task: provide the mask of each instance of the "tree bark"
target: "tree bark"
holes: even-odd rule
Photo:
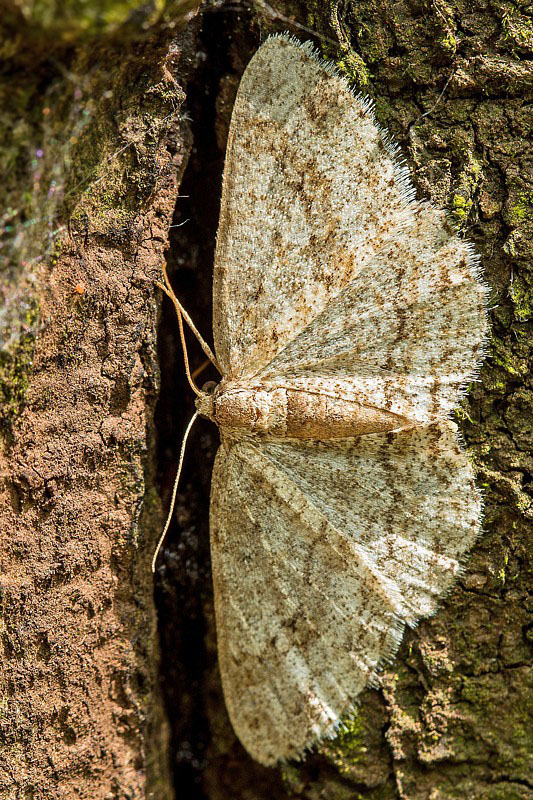
[[[5,99],[0,154],[4,168],[4,306],[1,325],[3,629],[0,797],[171,798],[275,798],[399,800],[516,800],[531,797],[531,618],[528,604],[526,535],[531,524],[531,270],[533,215],[531,22],[525,4],[366,0],[257,3],[252,8],[206,5],[198,18],[179,2],[153,10],[108,4],[115,12],[79,18],[74,2],[62,16],[10,9],[3,22],[10,61],[0,81]],[[168,503],[182,433],[193,410],[171,310],[164,303],[158,340],[156,280],[164,253],[176,291],[205,336],[209,336],[212,263],[224,149],[233,99],[242,71],[265,33],[288,29],[302,40],[310,39],[364,92],[375,99],[377,119],[399,141],[420,196],[447,208],[461,232],[474,242],[493,293],[491,345],[482,373],[456,415],[485,494],[484,530],[456,586],[437,614],[406,635],[397,659],[384,674],[382,689],[363,692],[358,713],[338,737],[301,763],[270,770],[256,765],[239,745],[227,719],[218,675],[208,545],[209,480],[218,433],[207,421],[198,423],[190,438],[174,519],[156,574],[160,645],[158,650],[149,562],[161,523],[161,502]],[[193,367],[203,362],[201,350],[191,341]]]
[[[12,58],[3,75],[4,274],[3,343],[0,394],[2,398],[2,628],[0,797],[5,798],[171,798],[168,762],[168,729],[163,714],[157,676],[158,645],[150,562],[155,532],[160,525],[160,505],[155,488],[153,412],[159,383],[156,286],[190,140],[183,108],[187,60],[195,48],[193,26],[180,36],[162,20],[146,36],[108,31],[99,36],[84,26],[71,30],[69,18],[42,20],[13,13],[4,20],[11,29]]]

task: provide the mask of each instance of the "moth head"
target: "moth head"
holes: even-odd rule
[[[214,393],[217,387],[217,383],[213,381],[208,381],[203,386],[200,394],[197,396],[195,405],[198,413],[202,416],[206,417],[214,421],[215,403]]]

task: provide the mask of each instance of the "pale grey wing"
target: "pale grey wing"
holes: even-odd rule
[[[444,213],[429,206],[420,206],[407,229],[386,242],[378,253],[368,260],[353,281],[303,330],[276,355],[254,378],[260,383],[272,383],[340,396],[400,414],[420,423],[446,417],[455,405],[464,386],[475,373],[484,351],[487,328],[486,309],[487,289],[479,277],[476,259],[471,255],[471,246],[457,238],[447,225]]]
[[[467,459],[457,444],[453,423],[445,422],[414,431],[371,435],[349,440],[324,442],[284,441],[240,442],[218,452],[213,481],[211,515],[211,544],[220,669],[227,707],[236,733],[254,758],[264,764],[301,755],[319,739],[333,735],[340,716],[349,710],[363,688],[372,681],[381,662],[395,655],[405,621],[412,625],[419,617],[432,614],[440,597],[450,588],[460,569],[461,560],[478,535],[480,500]]]
[[[366,435],[356,439],[321,442],[300,440],[263,440],[260,451],[311,504],[317,513],[354,545],[361,559],[402,598],[402,619],[411,626],[420,618],[433,614],[442,595],[453,585],[466,554],[475,541],[480,529],[481,497],[475,485],[473,470],[458,442],[454,423],[446,420],[427,426],[390,433]]]
[[[346,81],[315,56],[310,45],[301,46],[286,37],[272,37],[261,46],[244,72],[235,102],[228,141],[214,271],[214,337],[216,354],[224,373],[231,379],[252,375],[264,366],[342,290],[381,246],[387,235],[411,221],[416,206],[411,203],[413,192],[405,169],[398,166],[394,150],[380,133],[367,102],[353,95]]]
[[[240,442],[227,449],[223,445],[216,458],[211,497],[211,543],[219,660],[226,703],[234,729],[252,757],[264,764],[301,756],[317,739],[333,735],[340,716],[348,710],[364,687],[371,681],[380,662],[394,655],[402,636],[403,600],[392,584],[377,574],[367,559],[360,554],[353,540],[333,526],[316,507],[312,497],[298,487],[286,471],[252,444]],[[364,501],[352,493],[352,502]]]

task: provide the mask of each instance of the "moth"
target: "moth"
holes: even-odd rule
[[[434,613],[440,598],[450,589],[480,528],[481,498],[450,415],[479,367],[485,349],[487,290],[471,245],[457,237],[441,210],[418,200],[395,146],[376,123],[370,101],[352,93],[348,83],[308,45],[282,35],[268,38],[251,60],[240,83],[229,132],[214,269],[213,315],[215,354],[203,346],[223,376],[214,391],[197,391],[197,412],[219,425],[221,440],[211,481],[210,532],[219,662],[226,705],[236,734],[251,755],[265,765],[301,756],[321,739],[334,736],[342,717],[351,713],[362,689],[378,684],[380,667],[395,656],[405,628]],[[163,288],[175,302],[183,340],[183,310],[167,282]]]

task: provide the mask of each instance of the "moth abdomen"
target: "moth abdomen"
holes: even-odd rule
[[[211,419],[223,429],[240,430],[244,433],[276,437],[327,440],[395,430],[412,425],[408,419],[396,414],[337,396],[288,386],[263,385],[224,388],[214,395]]]

